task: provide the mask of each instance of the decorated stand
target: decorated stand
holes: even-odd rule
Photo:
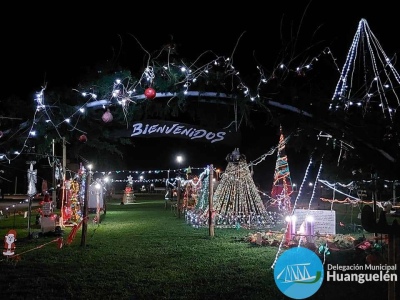
[[[97,179],[96,181],[92,183],[89,187],[89,197],[88,208],[90,212],[102,211],[104,208],[104,187],[102,183],[101,184],[101,180]]]
[[[96,214],[95,220],[96,222],[100,222],[100,213],[105,211],[104,198],[103,196],[104,192],[104,187],[100,179],[97,179],[96,181],[92,183],[89,187],[89,191],[88,208],[89,212],[95,212]]]
[[[51,232],[55,231],[56,225],[56,216],[53,212],[53,202],[50,198],[50,194],[45,194],[45,195],[42,202],[41,201],[40,217],[41,231],[42,233]]]
[[[124,193],[123,198],[121,204],[125,204],[134,203],[135,201],[135,197],[133,187],[133,179],[131,175],[130,175],[126,178],[128,178],[128,182],[124,190]]]
[[[72,179],[64,181],[65,189],[65,194],[63,198],[62,211],[62,218],[59,219],[63,222],[62,225],[67,226],[73,226],[81,222],[83,213],[82,210],[83,206],[83,202],[85,190],[85,168],[81,165],[79,170],[77,174]]]

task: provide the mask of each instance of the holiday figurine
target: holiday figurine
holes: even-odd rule
[[[10,229],[5,237],[3,255],[8,256],[14,255],[16,253],[14,252],[16,247],[15,245],[17,234],[15,230],[11,229],[11,231]]]

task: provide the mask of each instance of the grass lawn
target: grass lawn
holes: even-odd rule
[[[244,229],[215,229],[215,236],[211,239],[207,228],[194,228],[185,223],[184,214],[179,219],[169,208],[165,209],[163,195],[154,197],[137,195],[136,203],[121,205],[119,199],[114,199],[107,202],[107,211],[102,216],[100,224],[96,224],[91,221],[95,215],[90,215],[87,230],[86,245],[81,245],[82,229],[78,231],[72,243],[66,244],[71,228],[66,226],[62,235],[65,244],[60,250],[57,246],[57,237],[53,235],[41,235],[38,239],[28,238],[27,219],[16,215],[15,223],[17,232],[16,252],[20,259],[9,259],[3,256],[0,265],[0,286],[2,299],[208,299],[287,299],[278,289],[274,281],[272,265],[277,253],[277,247],[257,246],[243,240],[251,231]],[[373,299],[385,299],[387,294],[387,284],[379,283],[356,284],[347,282],[335,283],[324,282],[320,289],[311,299],[337,299],[341,297]],[[0,233],[4,235],[13,227],[14,217],[0,219]],[[36,225],[32,216],[31,230],[40,232],[40,226]],[[342,214],[347,217],[347,211]]]

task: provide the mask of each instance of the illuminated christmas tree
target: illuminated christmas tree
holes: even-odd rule
[[[213,208],[215,219],[215,226],[222,228],[237,228],[242,227],[249,228],[268,228],[275,224],[275,219],[273,215],[267,211],[263,203],[258,190],[254,182],[248,165],[245,156],[240,154],[239,149],[235,149],[232,153],[227,156],[228,165],[221,177],[221,181],[213,194]],[[192,215],[192,220],[196,220],[196,225],[203,226],[208,226],[209,204],[196,219]],[[203,202],[201,196],[199,202]],[[192,225],[194,221],[189,220]],[[205,183],[204,188],[207,187]]]
[[[208,207],[209,199],[208,201],[209,195],[209,177],[210,173],[208,169],[204,172],[204,174],[201,178],[201,190],[199,191],[199,195],[198,200],[196,204],[196,209],[201,210],[203,210],[202,211]]]
[[[274,200],[273,204],[275,204],[280,210],[289,211],[291,210],[291,194],[293,193],[291,180],[287,156],[285,152],[285,146],[286,142],[282,131],[282,127],[280,127],[280,135],[278,147],[277,157],[274,175],[274,179],[271,194],[271,196]]]

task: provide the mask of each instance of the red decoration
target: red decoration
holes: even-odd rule
[[[87,136],[86,135],[82,135],[79,137],[79,141],[84,143],[87,142]]]
[[[154,89],[150,87],[146,89],[144,93],[144,94],[147,99],[151,99],[150,100],[155,98],[156,97],[156,93],[155,89]]]
[[[8,256],[14,255],[15,253],[15,247],[16,249],[15,242],[17,241],[16,236],[17,238],[17,233],[14,229],[10,229],[4,239],[4,246],[3,255]]]
[[[277,200],[276,202],[278,205],[279,209],[291,211],[291,196],[293,192],[291,178],[290,174],[289,169],[288,161],[285,149],[285,138],[283,134],[282,127],[280,127],[280,133],[278,149],[277,157],[274,175],[273,184],[271,192],[271,197]]]
[[[57,245],[58,249],[61,249],[63,245],[63,238],[61,237],[57,239]]]
[[[111,113],[109,109],[107,109],[107,110],[102,116],[102,120],[106,123],[111,122],[113,119],[113,115]]]

